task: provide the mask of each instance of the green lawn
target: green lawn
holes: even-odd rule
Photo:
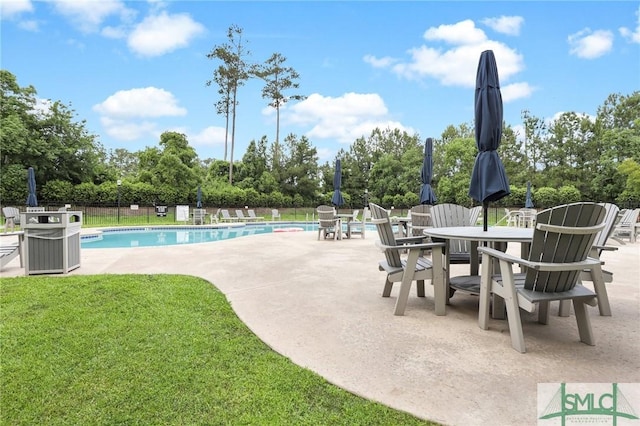
[[[223,295],[208,282],[194,277],[170,275],[98,275],[65,277],[51,276],[5,278],[0,281],[0,420],[2,425],[94,425],[99,424],[178,425],[402,425],[429,424],[407,414],[358,397],[330,384],[319,376],[294,364],[265,345],[238,319]]]

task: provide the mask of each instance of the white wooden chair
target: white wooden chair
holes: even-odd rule
[[[16,226],[20,224],[20,212],[18,208],[14,207],[3,207],[2,209],[3,215],[5,218],[4,230],[6,233],[10,227],[13,232]]]
[[[430,278],[434,287],[435,311],[436,315],[445,315],[446,300],[442,250],[445,245],[444,243],[424,243],[424,236],[397,238],[393,231],[388,212],[377,204],[369,203],[372,214],[372,221],[376,226],[380,240],[377,245],[385,254],[385,260],[379,262],[379,270],[387,272],[382,297],[390,297],[393,283],[400,282],[400,290],[396,302],[394,315],[404,315],[412,282],[417,280],[417,297],[425,297],[425,291],[424,281]],[[432,260],[422,256],[424,250],[432,250]],[[400,256],[406,251],[406,259]]]
[[[487,247],[479,247],[478,251],[482,254],[481,290],[480,294],[479,327],[485,330],[489,328],[489,307],[492,294],[503,298],[506,306],[510,334],[513,348],[522,353],[526,352],[520,313],[520,308],[532,313],[538,306],[538,323],[547,324],[549,320],[549,302],[557,300],[572,300],[575,312],[580,340],[589,345],[595,344],[589,318],[585,305],[597,305],[596,294],[579,283],[579,276],[584,269],[600,269],[600,260],[587,258],[597,233],[604,228],[605,207],[594,203],[575,203],[548,209],[538,213],[530,252],[527,260]],[[491,266],[494,259],[500,263],[500,275],[492,275]],[[516,264],[524,267],[526,271],[523,277],[513,271]]]
[[[271,217],[272,221],[279,220],[281,220],[281,214],[280,214],[278,209],[272,209],[271,213]]]
[[[193,211],[193,224],[196,225],[204,225],[204,221],[206,216],[206,211],[205,209],[201,209],[195,208]]]
[[[359,210],[354,210],[354,216],[352,220],[347,223],[347,231],[348,235],[360,234],[364,240],[366,233],[366,222],[371,220],[371,214],[369,208],[365,207],[363,211],[362,220],[359,220],[358,217]]]

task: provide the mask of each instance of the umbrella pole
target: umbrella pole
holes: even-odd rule
[[[488,215],[488,203],[483,203],[483,231],[487,231]]]

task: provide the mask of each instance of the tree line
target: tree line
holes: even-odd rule
[[[38,184],[38,198],[44,203],[115,203],[119,194],[123,204],[195,204],[197,188],[201,185],[204,205],[232,207],[307,207],[330,202],[333,186],[334,159],[340,157],[342,164],[342,192],[348,207],[360,207],[370,200],[388,207],[405,208],[418,204],[421,165],[423,160],[424,140],[427,136],[434,138],[433,186],[439,203],[450,202],[471,206],[468,189],[476,151],[473,123],[450,125],[439,136],[411,134],[395,129],[374,129],[370,134],[356,139],[348,148],[340,150],[333,160],[320,164],[316,147],[307,137],[289,134],[282,140],[270,141],[266,135],[250,142],[240,161],[207,158],[200,159],[184,134],[168,131],[161,135],[157,146],[134,152],[121,148],[106,151],[97,136],[87,131],[84,120],[78,120],[73,109],[59,101],[52,102],[45,108],[37,107],[36,89],[31,86],[21,87],[12,73],[0,69],[1,98],[0,123],[0,195],[2,204],[24,205],[27,195],[26,175],[28,167],[34,167]],[[535,206],[541,208],[561,203],[582,200],[615,202],[623,206],[640,205],[640,91],[625,95],[611,93],[598,109],[595,118],[568,111],[550,122],[527,111],[523,113],[525,134],[519,136],[510,124],[505,123],[499,153],[510,181],[512,194],[496,205],[523,206],[526,183],[531,181]],[[229,169],[235,177],[229,184]]]

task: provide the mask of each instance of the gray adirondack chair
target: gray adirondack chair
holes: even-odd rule
[[[341,220],[336,215],[335,209],[331,206],[325,205],[321,205],[317,207],[318,221],[318,241],[324,233],[325,240],[329,235],[333,235],[334,240],[341,237]]]
[[[605,226],[596,236],[593,244],[588,256],[599,260],[603,251],[613,251],[619,249],[614,246],[607,246],[606,243],[612,234],[619,211],[618,205],[610,203],[603,203],[602,205],[605,209],[605,218],[604,220]],[[613,272],[600,269],[600,274],[594,277],[595,270],[584,270],[580,275],[580,280],[593,282],[594,290],[597,295],[599,312],[601,316],[610,316],[612,315],[605,283],[609,283],[613,281]],[[570,305],[568,301],[560,301],[559,316],[569,316],[570,310]]]
[[[424,237],[423,231],[427,228],[433,226],[431,218],[431,207],[433,206],[420,204],[415,206],[411,208],[411,235],[416,236],[420,236]]]
[[[461,205],[443,203],[431,207],[431,218],[434,227],[438,227],[471,226],[471,210]],[[472,244],[467,240],[448,240],[448,246],[445,252],[445,269],[452,264],[472,264],[471,259],[472,256],[477,256],[477,252],[472,254],[471,250]],[[480,281],[477,270],[470,270],[470,275],[461,277],[453,277],[450,283],[447,283],[448,293],[451,298],[457,289],[465,293],[477,295],[479,292]],[[444,276],[449,277],[449,272]],[[449,286],[453,283],[453,287]]]
[[[387,272],[382,297],[390,297],[394,282],[401,282],[400,289],[394,311],[394,315],[404,315],[412,282],[417,280],[417,297],[425,297],[425,280],[431,279],[434,287],[435,315],[445,315],[446,296],[442,256],[443,243],[424,243],[424,236],[397,238],[393,230],[388,211],[371,202],[369,206],[372,216],[372,221],[375,225],[380,239],[376,244],[385,253],[385,259],[379,262],[379,270]],[[422,256],[423,250],[432,250],[431,260]],[[400,255],[406,251],[406,257]]]
[[[488,329],[490,299],[492,294],[504,299],[506,307],[512,347],[522,353],[526,352],[520,313],[520,308],[532,313],[538,306],[538,323],[547,324],[549,320],[549,302],[557,300],[572,300],[580,338],[583,343],[595,345],[589,317],[585,305],[597,305],[596,294],[579,283],[579,277],[584,269],[600,269],[600,260],[587,257],[597,233],[604,228],[605,207],[594,203],[575,203],[551,208],[538,213],[530,252],[527,260],[497,250],[485,247],[477,248],[483,258],[481,275],[482,279],[480,295],[479,326],[483,329]],[[500,262],[500,275],[492,275],[490,268],[493,259]],[[513,271],[516,264],[523,266],[526,271],[522,277]]]
[[[470,209],[470,225],[472,226],[476,226],[482,212],[482,206],[476,206]]]

